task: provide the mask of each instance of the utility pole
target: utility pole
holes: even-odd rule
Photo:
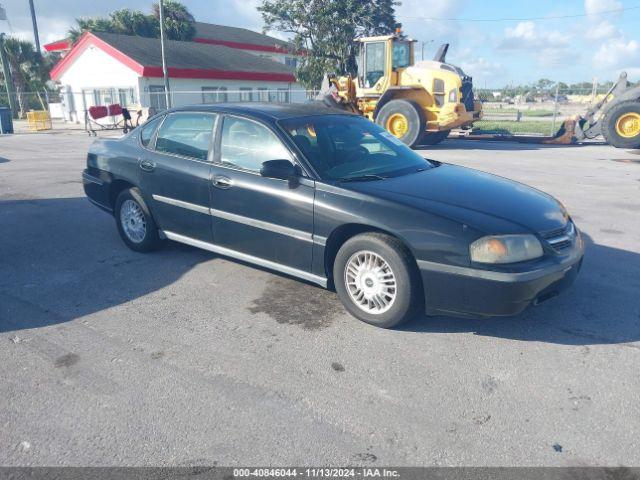
[[[165,44],[164,21],[163,0],[159,0],[159,10],[160,32],[161,50],[162,64],[163,76],[164,80],[165,94],[166,104],[167,108],[171,108],[171,97],[169,87],[169,82],[168,71],[166,63],[165,52]]]
[[[32,20],[33,29],[36,49],[36,52],[39,58],[40,57],[41,51],[37,22],[35,10],[34,5],[34,0],[29,0],[30,9]]]
[[[554,135],[556,131],[556,119],[558,112],[558,108],[559,86],[559,82],[556,82],[555,94],[553,119],[552,130],[551,135]]]

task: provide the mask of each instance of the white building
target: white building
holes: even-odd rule
[[[296,81],[294,75],[296,56],[286,52],[286,43],[249,30],[203,24],[198,24],[201,31],[203,25],[227,32],[226,39],[197,37],[195,42],[166,41],[166,55],[173,106],[230,101],[271,101],[290,102],[305,101],[305,91]],[[166,108],[162,71],[160,41],[156,39],[106,33],[86,33],[72,46],[51,72],[51,78],[61,84],[65,118],[81,123],[89,106],[117,104],[124,106],[152,107],[157,110]],[[230,37],[227,28],[232,32],[245,31],[244,37]]]

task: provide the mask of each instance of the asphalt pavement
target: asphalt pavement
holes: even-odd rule
[[[91,205],[83,196],[80,176],[90,139],[81,133],[0,136],[0,465],[401,465],[501,466],[522,465],[640,465],[640,154],[601,145],[545,146],[450,140],[420,153],[435,159],[473,167],[530,184],[561,199],[586,236],[588,245],[583,270],[571,290],[516,317],[481,320],[421,317],[397,330],[382,330],[360,322],[346,314],[335,293],[176,243],[149,255],[129,251],[118,237],[113,218]]]

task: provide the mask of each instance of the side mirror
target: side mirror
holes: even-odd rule
[[[277,160],[269,160],[262,163],[262,167],[259,173],[264,177],[286,180],[291,180],[301,175],[301,173],[298,167],[294,165],[291,161],[283,159],[279,159]]]

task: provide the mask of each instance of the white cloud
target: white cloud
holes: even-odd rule
[[[606,11],[617,10],[623,8],[622,3],[616,0],[585,0],[584,4],[585,12],[589,15],[595,15],[601,12]]]
[[[546,67],[553,67],[560,66],[571,58],[575,59],[575,54],[572,50],[571,45],[571,35],[569,34],[554,30],[548,30],[541,28],[535,23],[531,21],[519,22],[515,27],[509,27],[505,28],[502,40],[498,42],[497,47],[499,50],[525,53],[532,56],[539,65]]]
[[[635,68],[640,62],[640,43],[635,40],[627,40],[619,38],[609,40],[602,44],[596,52],[594,56],[594,64],[602,69],[627,68]]]
[[[519,22],[515,27],[506,27],[504,40],[500,46],[505,49],[545,49],[568,45],[570,38],[568,34],[557,31],[544,30],[540,28],[532,21]]]
[[[620,31],[609,22],[606,20],[602,21],[589,27],[586,33],[587,37],[592,40],[601,40],[614,37],[620,36]]]
[[[466,0],[403,0],[396,10],[396,18],[403,25],[403,29],[407,34],[420,41],[428,41],[433,40],[435,44],[446,42],[455,43],[464,29],[460,28],[460,24],[455,21],[446,21],[430,20],[419,17],[440,18],[455,18],[465,11]]]

